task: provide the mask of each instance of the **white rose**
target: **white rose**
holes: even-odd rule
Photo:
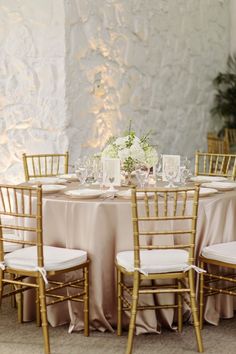
[[[135,144],[131,146],[130,150],[130,154],[132,158],[141,162],[143,162],[145,159],[145,154],[141,146],[139,145],[141,144],[136,143]]]
[[[130,150],[129,148],[125,148],[123,149],[118,151],[118,156],[122,162],[123,161],[126,160],[130,155],[131,157]]]
[[[115,144],[120,148],[124,148],[126,147],[126,143],[128,140],[128,136],[124,137],[120,137],[116,139]]]

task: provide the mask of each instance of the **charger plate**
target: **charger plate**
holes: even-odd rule
[[[68,182],[66,181],[68,180],[56,177],[40,177],[38,178],[34,178],[28,181],[27,183],[32,184],[38,184],[36,183],[43,184],[48,184],[46,185],[53,184],[60,184]]]
[[[232,190],[236,188],[236,183],[234,182],[208,182],[210,183],[205,183],[201,185],[201,187],[208,188],[213,188],[219,191],[228,191]]]
[[[72,174],[65,174],[56,176],[61,180],[62,179],[73,181],[77,181],[78,179],[78,178],[75,173],[70,173]]]
[[[42,186],[42,190],[43,194],[49,194],[58,192],[63,190],[67,187],[62,185],[45,184],[43,185]]]
[[[131,199],[131,189],[127,189],[129,190],[120,191],[116,193],[116,196],[119,198],[127,199]],[[137,194],[137,199],[144,199],[145,195],[145,193],[144,192],[140,192],[138,193]],[[148,197],[153,197],[153,193],[149,192],[147,193]]]
[[[190,180],[194,182],[204,183],[207,182],[219,182],[225,181],[229,180],[225,177],[219,176],[195,176],[190,179]]]
[[[63,193],[72,198],[83,199],[92,199],[97,198],[104,194],[107,191],[102,190],[92,189],[75,189],[77,190],[73,190],[65,191],[65,193]]]

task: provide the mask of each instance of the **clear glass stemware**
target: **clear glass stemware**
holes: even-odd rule
[[[76,176],[77,176],[79,180],[81,185],[84,185],[86,181],[88,175],[88,171],[86,167],[85,166],[81,166],[77,168],[76,172]]]
[[[144,187],[147,181],[149,173],[149,168],[145,165],[137,165],[135,170],[136,176],[138,183],[141,188],[145,188]]]

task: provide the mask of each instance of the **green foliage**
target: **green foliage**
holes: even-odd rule
[[[130,155],[128,158],[127,157],[123,163],[123,167],[124,171],[131,173],[131,172],[135,170],[135,166],[137,162],[137,160],[133,159]]]
[[[236,54],[229,57],[227,63],[227,69],[225,73],[219,73],[216,77],[213,82],[214,87],[216,88],[216,92],[213,106],[210,113],[214,116],[217,116],[223,119],[225,126],[230,127],[236,127]]]

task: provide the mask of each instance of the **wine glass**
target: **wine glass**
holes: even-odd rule
[[[88,171],[86,167],[84,166],[80,166],[76,171],[76,176],[77,176],[79,180],[81,185],[84,185],[88,175]]]
[[[168,182],[167,188],[172,188],[176,187],[176,184],[175,186],[174,181],[178,175],[178,170],[175,165],[171,165],[168,163],[169,164],[165,164],[164,169],[165,171],[165,175],[169,183]]]
[[[146,165],[142,164],[138,165],[137,165],[135,169],[136,177],[141,188],[144,188],[145,184],[146,184],[149,173],[149,169]]]
[[[186,181],[190,175],[190,170],[184,166],[181,166],[180,169],[180,180],[183,185],[186,185]]]

